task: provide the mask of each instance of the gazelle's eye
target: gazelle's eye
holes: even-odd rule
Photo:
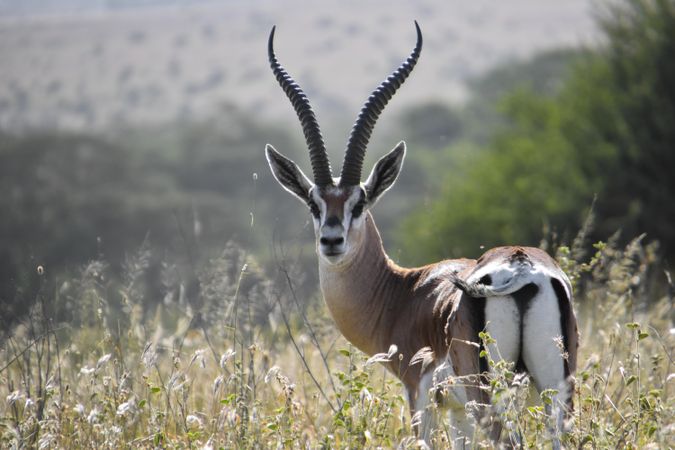
[[[318,206],[313,200],[309,200],[308,202],[308,206],[312,215],[317,219],[321,218],[320,217],[320,210]]]

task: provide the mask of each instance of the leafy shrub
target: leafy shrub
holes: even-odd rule
[[[609,7],[600,23],[607,39],[605,45],[578,58],[569,76],[555,95],[542,97],[529,90],[518,90],[503,98],[501,105],[506,123],[492,138],[486,148],[465,159],[459,170],[452,170],[444,180],[441,196],[406,222],[400,234],[405,251],[418,261],[452,255],[478,256],[481,246],[517,244],[537,245],[543,227],[565,235],[577,228],[584,211],[597,193],[597,224],[594,236],[597,241],[621,228],[626,237],[646,232],[649,239],[658,240],[664,253],[672,260],[675,235],[669,224],[675,220],[675,210],[671,199],[675,194],[670,174],[673,168],[675,101],[671,80],[675,78],[675,4],[671,1],[629,0]]]

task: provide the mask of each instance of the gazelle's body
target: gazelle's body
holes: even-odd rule
[[[368,210],[395,181],[401,169],[406,150],[403,142],[378,161],[365,183],[360,181],[362,162],[370,132],[386,103],[412,70],[421,50],[422,37],[418,27],[418,44],[408,60],[374,92],[362,110],[350,138],[340,179],[333,179],[318,125],[305,96],[276,60],[272,46],[274,30],[270,36],[269,55],[273,70],[301,119],[311,155],[314,182],[310,181],[294,163],[268,145],[266,151],[272,172],[283,187],[308,205],[314,220],[321,288],[327,305],[341,333],[354,345],[367,354],[386,353],[395,344],[398,353],[386,365],[405,384],[412,413],[421,412],[420,434],[428,443],[443,410],[449,412],[453,442],[465,442],[473,437],[472,422],[466,417],[465,404],[473,399],[478,404],[490,403],[480,385],[480,374],[489,368],[479,357],[479,331],[486,330],[499,342],[487,348],[495,359],[503,358],[515,362],[517,370],[529,372],[538,390],[553,388],[560,391],[556,404],[571,407],[569,376],[576,368],[577,333],[569,281],[553,259],[541,250],[521,247],[502,247],[490,250],[477,260],[462,259],[445,261],[414,269],[400,268],[386,256],[375,222]],[[448,381],[454,377],[464,377],[454,388]],[[561,408],[557,417],[558,429],[563,417]]]
[[[489,348],[491,355],[515,362],[519,371],[529,371],[538,390],[555,389],[564,393],[560,400],[566,404],[569,399],[566,381],[576,364],[576,328],[570,329],[567,321],[572,317],[570,287],[565,275],[547,254],[536,248],[506,247],[494,249],[477,261],[468,259],[448,260],[418,268],[401,268],[388,258],[371,215],[367,213],[364,220],[363,243],[349,260],[337,265],[319,259],[319,275],[324,299],[339,330],[350,342],[366,354],[386,353],[393,344],[399,351],[387,366],[405,385],[412,412],[429,410],[422,416],[421,432],[426,439],[439,418],[431,403],[436,402],[435,408],[448,413],[455,428],[454,439],[471,438],[472,428],[463,406],[472,399],[483,405],[489,400],[477,386],[478,379],[470,376],[482,372],[478,347],[478,332],[485,329],[498,341],[498,348]],[[455,285],[455,278],[484,280],[489,274],[495,284],[503,285],[504,292],[485,297],[470,297]],[[450,376],[463,377],[462,388],[447,391],[442,400],[429,398],[429,390]],[[425,348],[425,363],[410,364],[410,359]],[[573,349],[565,359],[557,342],[560,336],[565,349]],[[483,285],[474,282],[474,290]]]

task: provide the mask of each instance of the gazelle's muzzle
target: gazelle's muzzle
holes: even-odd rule
[[[342,255],[346,249],[345,230],[340,220],[337,216],[333,215],[333,216],[328,217],[320,229],[319,244],[319,248],[322,255],[329,257],[334,257]]]

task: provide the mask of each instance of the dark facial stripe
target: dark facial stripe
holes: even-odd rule
[[[320,210],[317,204],[310,198],[307,203],[308,206],[313,217],[317,219],[320,219]]]
[[[364,193],[362,189],[360,193],[359,199],[354,206],[352,210],[352,220],[357,218],[360,217],[363,212],[364,208],[366,204],[366,199]]]

